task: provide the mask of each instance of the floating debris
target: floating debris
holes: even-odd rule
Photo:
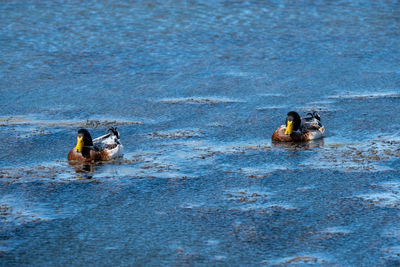
[[[162,103],[177,104],[204,104],[208,105],[222,103],[243,103],[244,101],[233,99],[225,98],[205,97],[190,97],[186,98],[168,98],[159,100],[157,101]]]
[[[183,129],[179,130],[163,131],[162,131],[151,133],[148,134],[148,136],[155,138],[167,138],[174,139],[183,138],[187,138],[200,137],[201,135],[201,131],[198,129]]]
[[[314,265],[325,264],[330,263],[326,260],[318,257],[312,256],[294,256],[296,257],[291,257],[285,258],[278,260],[265,260],[261,262],[261,264],[272,265],[305,265],[303,264],[310,265]]]
[[[383,163],[394,159],[400,157],[400,140],[380,139],[376,139],[359,143],[327,144],[329,145],[322,147],[321,151],[314,157],[308,160],[299,167],[307,167],[325,169],[330,169],[332,168],[347,171],[388,171],[392,170],[389,166],[385,166]]]
[[[22,116],[11,116],[9,117],[0,117],[0,126],[4,127],[23,126],[36,126],[39,131],[39,127],[86,127],[90,128],[107,127],[115,126],[132,125],[143,124],[143,122],[138,121],[110,119],[98,119],[76,120],[44,120]]]
[[[143,122],[133,121],[124,121],[110,120],[112,121],[104,120],[97,120],[93,119],[95,120],[86,120],[86,122],[80,122],[79,127],[95,128],[102,127],[122,126],[127,125],[134,125],[143,124]]]
[[[336,99],[358,99],[360,100],[369,98],[373,99],[380,98],[400,98],[400,93],[398,92],[391,91],[389,92],[371,92],[359,93],[355,94],[351,92],[345,92],[341,94],[337,95],[330,96],[327,98]]]

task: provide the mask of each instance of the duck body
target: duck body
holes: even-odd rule
[[[81,129],[78,131],[77,144],[75,148],[71,149],[68,155],[68,160],[71,161],[87,162],[100,161],[106,161],[122,157],[123,155],[123,147],[119,140],[120,136],[119,132],[114,128],[110,128],[107,134],[104,135],[92,140],[90,133],[85,129]]]
[[[320,115],[316,112],[308,113],[306,117],[302,119],[297,112],[292,111],[287,114],[286,125],[282,125],[273,133],[272,138],[273,141],[286,142],[303,142],[318,139],[322,137],[325,130],[321,123]]]

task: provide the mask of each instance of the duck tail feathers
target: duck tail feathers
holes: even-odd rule
[[[120,139],[120,133],[118,132],[116,127],[110,127],[108,131],[110,131],[108,132],[114,135],[119,139]]]
[[[319,113],[315,111],[312,113],[312,116],[318,120],[319,121],[321,121],[321,118]]]

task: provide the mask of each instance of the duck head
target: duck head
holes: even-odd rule
[[[82,153],[82,151],[84,147],[93,146],[93,143],[92,138],[88,130],[84,129],[79,129],[81,130],[78,130],[77,140],[77,144],[74,150],[77,152]]]
[[[287,115],[286,122],[286,128],[285,135],[291,135],[293,131],[297,131],[300,127],[301,121],[301,119],[298,113],[294,111],[290,111]]]

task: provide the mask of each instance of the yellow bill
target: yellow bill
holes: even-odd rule
[[[286,135],[291,135],[293,130],[293,121],[287,121],[286,129],[285,134]]]
[[[75,151],[78,152],[82,152],[83,144],[83,136],[78,136],[77,139],[77,144],[75,148]]]

